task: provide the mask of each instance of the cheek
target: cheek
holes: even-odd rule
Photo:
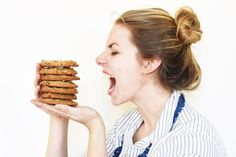
[[[117,69],[118,75],[120,79],[119,81],[121,81],[122,88],[132,88],[130,87],[134,88],[138,86],[139,84],[140,86],[141,80],[140,82],[141,78],[141,74],[139,65],[136,64],[138,63],[132,63],[132,62],[126,65],[124,63],[121,68]]]
[[[124,71],[128,73],[128,72],[133,73],[138,72],[136,71],[140,71],[140,67],[141,68],[139,63],[138,62],[135,58],[134,56],[129,57],[131,56],[124,58],[121,60],[123,61],[118,64],[120,65],[116,67],[118,67],[118,71]]]
[[[125,56],[127,57],[123,57],[118,60],[114,61],[112,65],[112,68],[116,78],[117,78],[117,82],[119,86],[119,88],[125,89],[130,88],[130,87],[138,85],[140,83],[141,73],[141,67],[135,56]]]

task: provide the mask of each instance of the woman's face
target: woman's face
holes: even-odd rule
[[[106,48],[104,52],[98,56],[96,60],[97,64],[103,67],[103,73],[107,75],[110,81],[110,86],[107,93],[111,96],[113,105],[118,105],[128,101],[132,101],[132,99],[137,93],[141,87],[142,83],[141,82],[142,76],[141,69],[141,65],[137,58],[138,51],[135,45],[131,42],[130,37],[131,39],[131,34],[129,30],[124,26],[116,24],[112,29],[108,37]]]

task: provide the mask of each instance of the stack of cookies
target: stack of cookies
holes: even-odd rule
[[[78,86],[72,81],[77,80],[81,79],[75,75],[78,73],[76,71],[73,67],[78,67],[78,65],[75,61],[69,60],[64,61],[52,60],[42,60],[40,64],[41,68],[39,72],[40,76],[40,83],[39,83],[41,87],[40,92],[40,99],[39,99],[41,102],[53,105],[56,104],[62,104],[72,106],[77,106],[77,103],[72,100],[76,100],[77,98],[76,94],[78,93],[77,88]]]

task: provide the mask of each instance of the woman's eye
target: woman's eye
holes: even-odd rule
[[[115,55],[119,53],[120,52],[114,51],[113,52],[112,50],[111,55]]]

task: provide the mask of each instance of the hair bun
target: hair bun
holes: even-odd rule
[[[193,11],[191,8],[187,7],[183,7],[179,9],[176,14],[175,17],[177,28],[177,37],[179,37],[184,43],[185,44],[189,45],[193,43],[195,43],[201,39],[202,32],[200,28],[200,23],[197,16]]]

